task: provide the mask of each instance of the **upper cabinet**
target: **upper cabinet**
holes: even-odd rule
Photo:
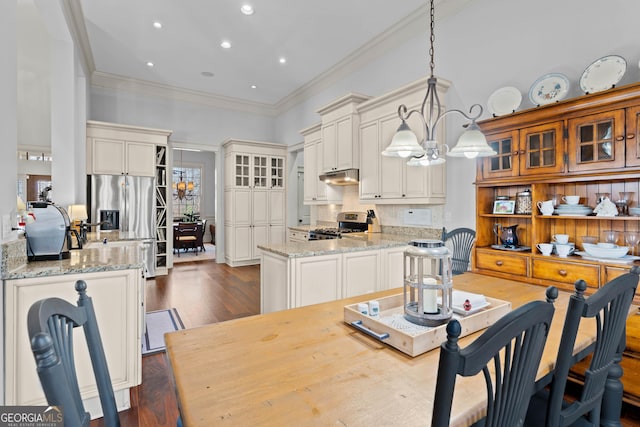
[[[318,178],[322,170],[323,152],[324,146],[321,134],[321,122],[301,131],[304,138],[304,172],[305,176],[304,183],[304,204],[317,204],[336,203],[342,201],[342,191],[340,188],[329,186]]]
[[[322,160],[322,167],[320,173],[359,167],[359,155],[360,151],[359,130],[360,119],[356,109],[359,104],[370,99],[368,96],[350,93],[317,110],[322,117],[321,136],[323,147],[321,156]]]
[[[607,171],[618,172],[623,168],[640,167],[640,150],[638,140],[640,117],[640,83],[634,83],[626,86],[503,116],[481,122],[480,126],[497,155],[479,160],[478,181],[489,181],[528,176],[552,176],[564,173],[591,174]]]
[[[405,104],[409,109],[420,108],[426,89],[426,80],[422,79],[404,87],[359,105],[360,122],[359,137],[361,145],[360,156],[360,200],[368,203],[387,204],[419,203],[430,204],[440,204],[445,202],[446,164],[428,167],[407,166],[407,159],[381,156],[381,153],[390,142],[401,122],[397,114],[398,105]],[[423,124],[417,116],[413,115],[409,120],[409,126],[417,133],[419,140],[423,134]],[[443,99],[449,86],[448,81],[438,80],[438,96]],[[444,125],[436,130],[438,140],[445,140]]]
[[[620,109],[588,115],[568,120],[568,159],[569,171],[585,171],[620,168],[625,166],[625,109]]]
[[[166,145],[171,131],[92,121],[87,121],[87,174],[125,175],[154,177],[156,173],[156,145]]]
[[[553,122],[515,130],[511,130],[487,135],[487,141],[498,155],[483,159],[483,175],[484,179],[524,175],[536,175],[562,172],[564,168],[564,151],[562,147],[563,133],[563,122]]]

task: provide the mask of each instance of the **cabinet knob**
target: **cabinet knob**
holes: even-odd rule
[[[567,271],[565,270],[560,270],[559,269],[558,274],[563,277],[567,276]]]
[[[499,260],[494,263],[498,266],[502,266],[503,265],[503,261]]]
[[[404,194],[402,194],[402,197],[406,197],[406,195]]]
[[[519,154],[525,155],[526,151],[525,150],[521,150],[520,149]]]
[[[626,138],[629,139],[633,139],[635,136],[635,134],[631,133],[629,134],[627,134]]]
[[[512,154],[514,156],[516,156],[520,153],[518,151],[514,151]]]
[[[616,137],[616,141],[622,141],[626,138],[625,137],[624,135],[620,135]]]

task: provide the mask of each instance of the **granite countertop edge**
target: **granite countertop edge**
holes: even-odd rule
[[[340,239],[312,241],[308,242],[292,242],[274,245],[258,245],[258,249],[288,258],[294,258],[357,252],[371,250],[405,246],[416,237],[412,236],[395,234],[381,233],[370,234],[366,233],[351,233]]]
[[[70,251],[70,257],[67,259],[47,261],[37,261],[27,262],[24,239],[13,242],[14,252],[18,252],[19,256],[15,258],[15,262],[9,262],[3,259],[3,268],[1,272],[1,280],[12,280],[74,274],[82,274],[133,269],[143,269],[144,265],[141,248],[137,245],[113,246],[97,247]]]

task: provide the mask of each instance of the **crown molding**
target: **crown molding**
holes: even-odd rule
[[[92,86],[133,92],[180,101],[204,105],[208,106],[271,116],[276,116],[278,113],[272,105],[206,93],[204,92],[181,88],[154,82],[126,77],[114,74],[96,71],[92,73],[91,80]]]
[[[319,93],[360,68],[378,58],[384,53],[406,40],[424,33],[427,28],[426,23],[430,8],[425,4],[353,52],[342,60],[274,104],[267,104],[177,87],[149,81],[131,78],[96,70],[83,16],[80,0],[65,0],[69,3],[75,32],[84,54],[87,67],[91,75],[91,86],[128,91],[174,100],[270,116],[278,116],[314,95]],[[436,21],[444,20],[456,14],[473,0],[438,0],[437,5]]]
[[[80,1],[81,0],[68,0],[62,3],[68,18],[69,26],[74,38],[78,43],[83,54],[83,58],[87,75],[90,76],[96,69],[94,59],[87,32],[84,15]]]

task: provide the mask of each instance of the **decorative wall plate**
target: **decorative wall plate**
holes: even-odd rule
[[[586,93],[594,93],[606,90],[611,88],[621,80],[625,73],[627,65],[626,60],[620,56],[616,55],[610,55],[598,59],[588,66],[583,73],[580,79],[580,88]]]
[[[559,101],[565,98],[569,90],[569,80],[564,74],[558,73],[550,73],[539,78],[533,83],[529,91],[529,98],[534,105],[544,105]]]
[[[519,107],[522,100],[522,96],[520,92],[517,88],[508,86],[499,89],[493,92],[488,99],[487,106],[490,113],[495,116],[499,116],[509,114],[515,111]]]

